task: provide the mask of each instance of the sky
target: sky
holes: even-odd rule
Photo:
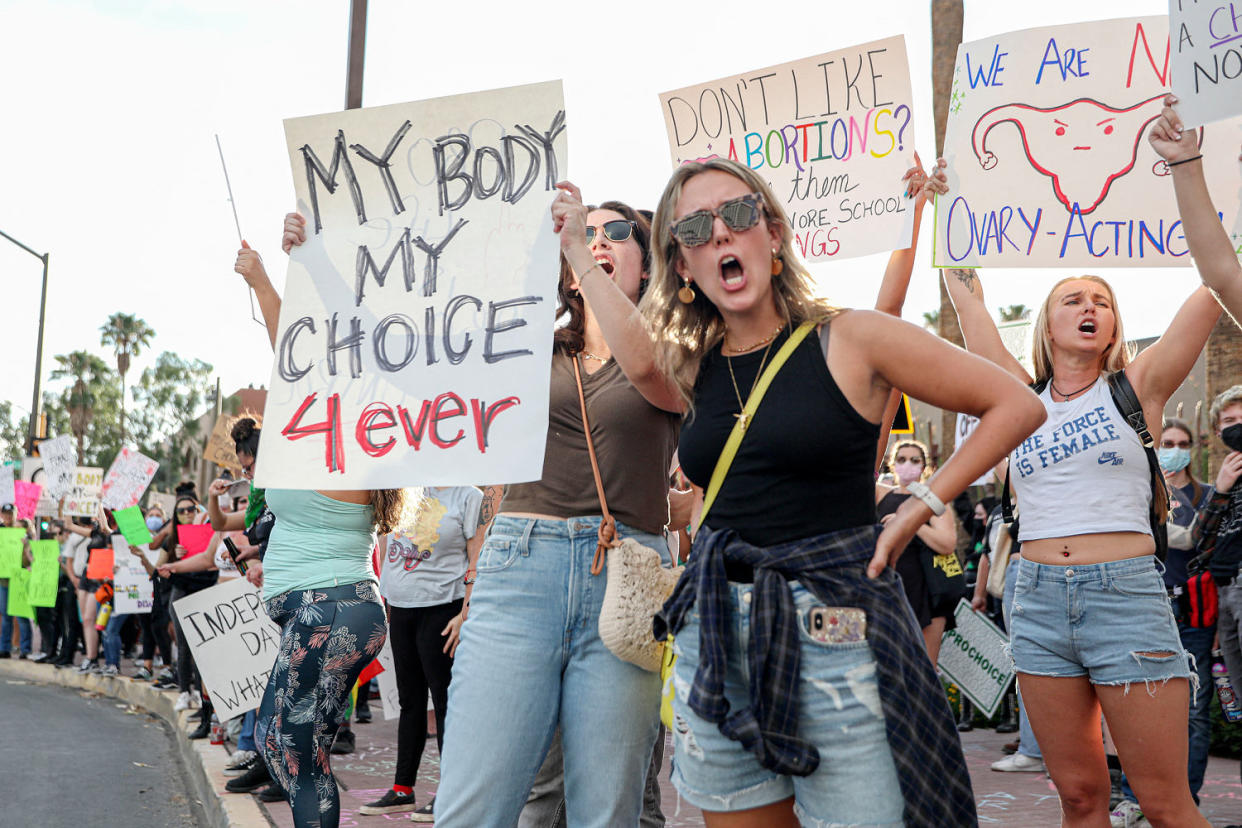
[[[164,349],[212,363],[225,391],[269,382],[272,356],[264,329],[251,318],[246,286],[231,269],[239,243],[214,135],[220,137],[243,236],[262,254],[278,291],[284,286],[285,258],[279,246],[281,220],[294,201],[282,119],[340,110],[344,101],[349,0],[214,0],[210,3],[54,0],[0,1],[1,155],[4,160],[0,229],[38,251],[51,253],[43,367],[44,389],[64,386],[47,380],[57,355],[84,348],[115,361],[99,343],[99,328],[114,311],[137,314],[157,331],[151,349],[134,360],[133,379]],[[555,79],[564,83],[570,149],[568,175],[591,201],[615,199],[653,208],[671,168],[657,94],[712,79],[904,33],[911,67],[917,148],[928,164],[934,154],[930,78],[930,2],[910,0],[758,8],[754,4],[634,0],[622,4],[434,3],[370,0],[363,106],[381,105]],[[39,260],[0,238],[0,285],[7,332],[0,391],[24,415],[31,402],[42,268]],[[1162,0],[1045,0],[1037,4],[966,0],[964,41],[1030,27],[1167,12]],[[1193,269],[1110,271],[1131,337],[1158,335],[1170,319],[1169,297],[1185,297],[1198,281]],[[872,306],[886,256],[873,256],[810,266],[824,293],[840,305]],[[984,273],[989,306],[1037,305],[1063,270],[995,270]],[[938,306],[937,275],[930,266],[931,220],[925,223],[904,317],[915,322]]]

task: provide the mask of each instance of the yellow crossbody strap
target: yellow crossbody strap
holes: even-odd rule
[[[736,454],[745,433],[742,423],[753,419],[755,413],[767,389],[780,369],[800,343],[815,326],[815,322],[807,321],[797,328],[776,354],[759,379],[748,399],[744,408],[744,417],[737,420],[719,457],[706,492],[703,506],[696,529],[701,526],[713,504]]]

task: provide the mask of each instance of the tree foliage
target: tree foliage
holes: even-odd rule
[[[170,488],[177,483],[186,467],[191,447],[201,443],[205,435],[200,433],[197,420],[209,402],[214,402],[215,389],[210,380],[212,365],[197,359],[185,359],[172,352],[165,351],[159,355],[154,366],[145,370],[132,389],[134,409],[131,419],[133,437],[146,454],[161,464],[154,483],[158,486]]]

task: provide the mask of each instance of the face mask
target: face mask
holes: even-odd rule
[[[896,477],[902,486],[907,486],[911,483],[917,481],[922,476],[923,466],[911,463],[905,464],[898,464],[895,469]]]
[[[1158,449],[1157,453],[1160,466],[1164,471],[1172,473],[1181,471],[1187,467],[1190,461],[1190,450],[1187,448],[1163,447]]]
[[[1242,424],[1235,424],[1225,428],[1221,432],[1221,439],[1229,448],[1235,451],[1242,451]]]

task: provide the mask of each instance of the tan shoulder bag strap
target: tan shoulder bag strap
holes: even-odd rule
[[[607,550],[618,545],[615,519],[611,515],[608,508],[590,428],[582,381],[579,356],[575,354],[572,358],[581,410],[582,421],[597,492],[601,507],[602,519],[599,527],[597,548],[591,568],[591,575],[598,575],[603,569]]]

